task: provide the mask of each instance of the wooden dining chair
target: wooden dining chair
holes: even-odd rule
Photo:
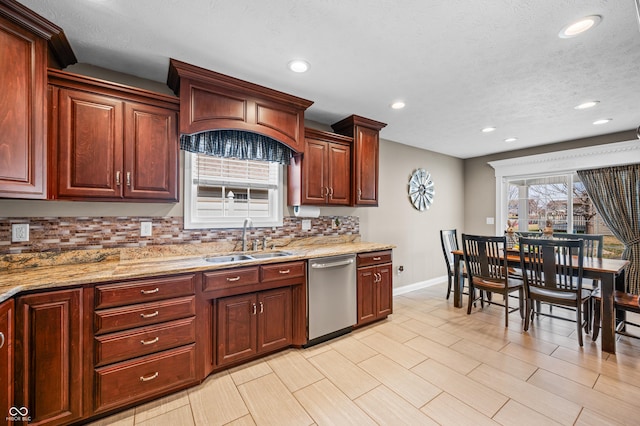
[[[442,249],[446,264],[447,269],[448,285],[446,299],[449,299],[452,288],[458,277],[455,277],[454,258],[452,251],[459,249],[456,229],[452,229],[448,230],[440,230],[440,236]],[[462,271],[463,279],[468,279],[465,268],[463,266]]]
[[[614,290],[614,310],[620,310],[624,312],[632,312],[640,315],[639,296],[622,291]],[[596,341],[598,336],[601,325],[600,323],[601,301],[601,295],[599,287],[592,294],[594,305],[592,341]],[[633,337],[640,338],[640,336],[632,334],[626,332],[626,326],[631,325],[636,327],[640,327],[640,324],[635,323],[628,321],[624,318],[616,321],[616,333]]]
[[[469,292],[467,314],[471,314],[472,306],[478,299],[483,309],[485,301],[484,293],[500,293],[503,297],[503,303],[497,303],[494,299],[487,298],[486,303],[490,305],[494,304],[505,308],[505,327],[508,327],[508,318],[510,313],[519,309],[521,317],[524,317],[524,306],[523,281],[510,278],[506,255],[506,236],[483,236],[462,234],[464,260],[468,276]],[[519,298],[519,307],[509,309],[509,294],[518,290]],[[477,299],[475,290],[480,291]]]
[[[523,276],[526,299],[524,331],[528,331],[534,312],[533,303],[542,302],[554,305],[571,307],[575,309],[579,345],[583,346],[582,328],[589,330],[591,290],[582,288],[583,262],[583,254],[584,244],[582,240],[535,239],[521,238],[520,243],[520,260]],[[554,317],[561,319],[567,319],[562,317]]]

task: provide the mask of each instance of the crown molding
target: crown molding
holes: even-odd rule
[[[640,163],[640,142],[638,139],[608,144],[526,156],[487,162],[490,166],[494,168],[496,177],[515,176],[535,174],[562,173],[580,170],[629,164]]]

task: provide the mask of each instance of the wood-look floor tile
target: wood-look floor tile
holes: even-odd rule
[[[443,331],[436,327],[416,319],[410,319],[402,324],[402,327],[414,332],[419,335],[445,346],[450,346],[460,340],[460,337]]]
[[[378,354],[378,352],[351,336],[347,336],[332,342],[331,347],[335,350],[354,363],[358,363],[374,356]]]
[[[483,364],[468,375],[469,378],[526,406],[548,417],[561,424],[570,425],[576,420],[582,407],[568,399],[563,398],[557,394],[516,378],[499,370]]]
[[[436,425],[438,424],[417,408],[388,388],[382,385],[355,399],[355,403],[380,425]]]
[[[253,419],[258,426],[265,425],[276,425],[280,426],[287,425],[297,426],[304,425],[311,425],[313,421],[298,401],[288,390],[275,374],[269,374],[238,386],[238,389],[244,400],[251,414]]]
[[[470,357],[450,348],[439,344],[423,337],[419,336],[406,343],[406,346],[410,347],[425,355],[429,358],[439,362],[462,374],[467,374],[479,365],[481,363]]]
[[[416,337],[417,334],[400,325],[393,322],[388,322],[380,327],[375,328],[377,332],[387,337],[400,343],[405,343],[410,340]]]
[[[439,317],[431,315],[429,312],[413,310],[407,310],[406,315],[412,319],[428,325],[432,327],[439,327],[447,323],[447,321]]]
[[[225,426],[256,426],[256,424],[251,416],[252,415],[247,415],[237,419],[225,424]]]
[[[500,351],[508,355],[552,372],[577,382],[586,386],[592,387],[595,383],[598,377],[597,373],[590,370],[562,360],[558,358],[540,353],[536,351],[530,350],[516,344],[510,344]]]
[[[187,391],[182,391],[150,402],[137,407],[136,408],[135,422],[140,423],[186,405],[189,405],[189,401]]]
[[[548,426],[561,424],[528,407],[513,400],[509,400],[493,418],[495,421],[503,425],[533,426],[548,425]]]
[[[631,404],[638,404],[640,401],[640,389],[638,386],[619,381],[605,375],[600,375],[593,389]],[[640,424],[640,417],[639,422]]]
[[[127,410],[105,418],[90,423],[86,426],[133,426],[135,422],[135,409],[134,408]]]
[[[620,423],[600,414],[594,412],[586,408],[582,410],[582,411],[574,426],[620,426],[624,423]]]
[[[637,404],[629,404],[619,399],[582,385],[570,380],[544,370],[540,368],[527,382],[540,388],[561,396],[565,399],[572,401],[576,404],[586,407],[599,414],[625,424],[638,424],[638,411]]]
[[[231,376],[228,373],[224,372],[209,377],[201,384],[188,390],[188,395],[194,418],[197,425],[222,425],[247,415],[249,411],[242,398]]]
[[[326,377],[336,386],[352,400],[376,387],[381,383],[365,371],[342,355],[335,350],[331,350],[309,358],[310,362]]]
[[[463,339],[451,346],[451,349],[461,353],[480,362],[494,367],[522,380],[526,380],[535,372],[538,367],[505,354],[501,352],[494,351],[476,343]]]
[[[304,358],[309,358],[318,354],[324,352],[332,350],[331,341],[327,341],[307,348],[301,349],[301,353]]]
[[[418,364],[426,359],[426,356],[411,348],[395,341],[379,333],[374,333],[360,340],[369,347],[393,360],[406,368],[410,368]]]
[[[401,396],[415,407],[420,408],[439,394],[441,390],[421,377],[391,360],[383,355],[379,355],[362,362],[358,365],[381,383]]]
[[[239,385],[263,376],[273,373],[273,371],[266,361],[265,359],[259,359],[233,368],[228,371],[236,385]]]
[[[445,426],[464,426],[468,425],[481,426],[494,426],[498,424],[493,420],[456,398],[446,392],[442,392],[441,394],[424,406],[421,410],[438,423]]]
[[[271,368],[290,391],[295,391],[310,384],[323,379],[324,377],[308,360],[301,355],[299,351],[290,350],[276,356],[270,357],[267,362]]]
[[[189,405],[185,405],[141,422],[136,421],[136,426],[193,426],[195,425],[190,406]]]
[[[364,411],[327,379],[325,379],[299,390],[294,395],[318,425],[374,425],[377,424]]]
[[[473,321],[452,321],[439,327],[440,330],[451,334],[457,337],[466,339],[481,345],[485,346],[490,349],[498,351],[508,343],[504,338],[497,338],[487,334],[487,332],[475,327],[478,324]]]
[[[495,391],[491,388],[469,378],[434,360],[427,360],[410,370],[434,385],[458,399],[464,402],[485,415],[491,417],[505,404],[508,399],[505,395]]]

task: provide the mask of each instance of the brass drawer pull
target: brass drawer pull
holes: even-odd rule
[[[290,269],[286,269],[288,270],[279,270],[279,273],[282,274],[288,274],[290,273]]]
[[[232,282],[239,281],[241,277],[239,276],[237,276],[232,278],[228,277],[226,279],[227,281]]]
[[[374,257],[373,259],[374,261],[378,261],[381,260],[381,257]]]
[[[146,314],[142,313],[140,314],[141,318],[150,318],[158,316],[159,312],[157,309],[156,311],[150,314]]]
[[[151,290],[141,290],[141,294],[145,295],[152,294],[159,292],[159,288],[157,286],[155,289]]]
[[[155,372],[153,375],[145,377],[146,376],[140,376],[140,381],[144,382],[152,380],[157,378],[159,374],[158,372]]]
[[[142,345],[148,345],[156,343],[159,341],[159,337],[156,336],[154,339],[150,340],[147,341],[143,340],[140,341]]]

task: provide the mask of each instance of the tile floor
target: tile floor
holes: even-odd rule
[[[98,421],[93,425],[344,425],[412,425],[557,425],[640,424],[640,340],[621,336],[617,343],[618,355],[601,354],[599,344],[586,335],[584,348],[578,347],[574,323],[546,317],[537,318],[528,333],[523,333],[518,312],[511,314],[508,329],[504,328],[503,309],[495,305],[466,315],[466,309],[455,309],[451,300],[445,301],[445,285],[437,286],[394,297],[395,313],[386,320],[326,343],[302,350],[288,350],[231,370],[212,375],[199,386]]]

